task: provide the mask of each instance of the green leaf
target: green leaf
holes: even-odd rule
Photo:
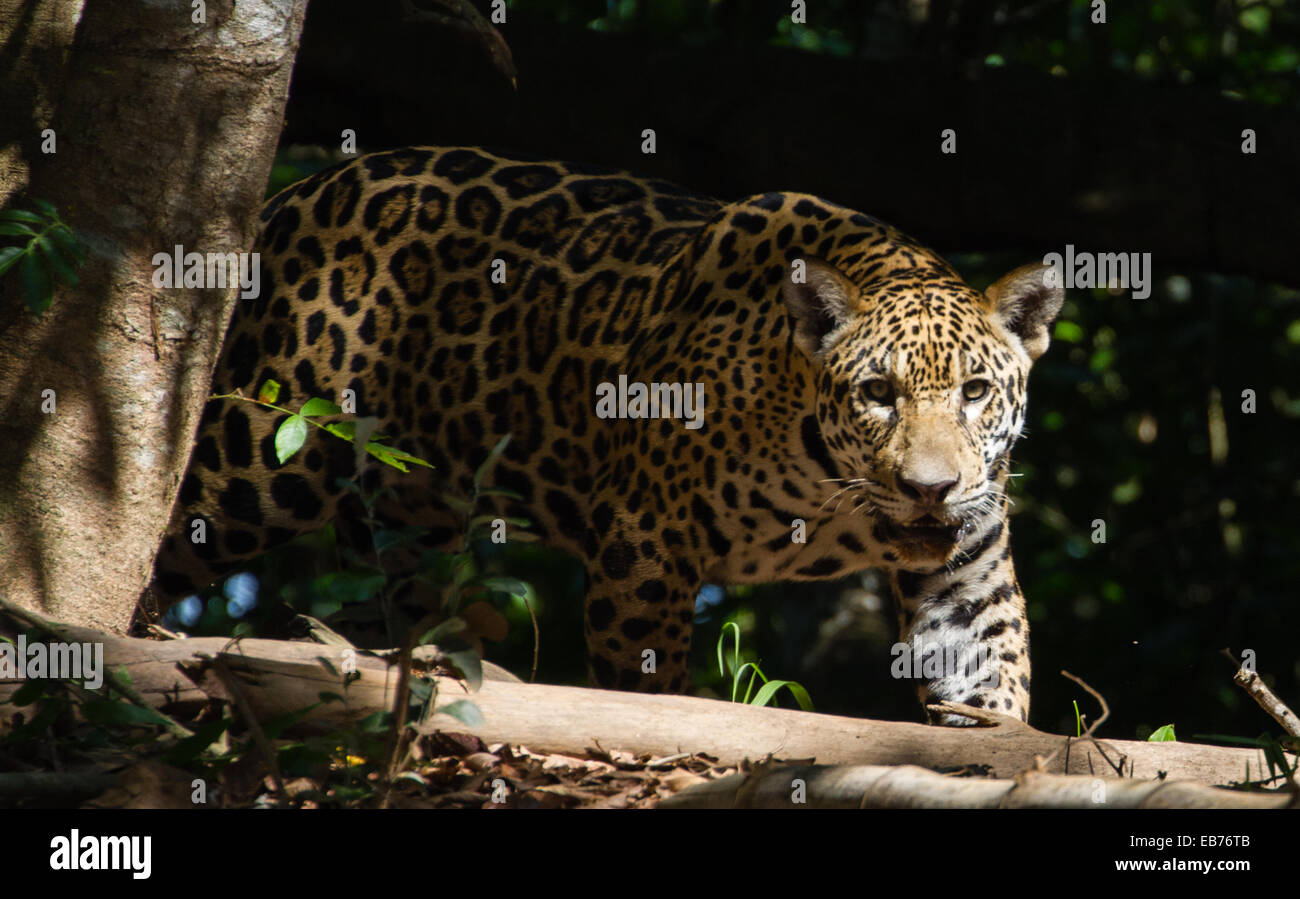
[[[1176,742],[1176,738],[1173,724],[1169,724],[1156,729],[1147,739],[1148,742]]]
[[[366,446],[367,451],[376,458],[404,472],[408,471],[401,463],[406,462],[432,469],[433,465],[420,458],[396,449],[378,444],[373,438]]]
[[[2,275],[15,265],[26,253],[26,249],[22,247],[11,246],[9,247],[0,248],[0,275]]]
[[[78,285],[78,276],[71,263],[62,256],[56,249],[55,245],[46,237],[39,237],[35,242],[37,247],[49,262],[50,266],[62,281],[74,287]]]
[[[489,453],[487,457],[476,471],[473,477],[473,485],[476,495],[484,479],[494,466],[510,441],[510,435],[508,434],[501,438]]]
[[[292,415],[281,424],[277,431],[275,439],[275,446],[279,462],[283,464],[301,448],[307,438],[308,428],[306,420],[299,415]]]
[[[455,512],[461,515],[469,515],[473,513],[474,509],[473,504],[459,497],[449,495],[442,497],[442,502],[449,507]]]
[[[0,236],[9,236],[32,237],[37,236],[38,232],[24,224],[16,223],[0,222]]]
[[[51,203],[43,199],[35,198],[31,198],[30,202],[39,212],[48,218],[54,220],[58,220],[58,215],[56,207]]]
[[[306,402],[299,411],[299,415],[305,417],[329,416],[342,414],[342,408],[338,405],[323,398],[313,397]]]
[[[83,704],[83,712],[88,720],[101,724],[138,726],[143,725],[153,725],[168,726],[170,721],[154,710],[119,701],[107,700],[89,700]]]
[[[715,647],[717,656],[719,675],[725,677],[727,668],[724,662],[725,643],[727,635],[731,633],[735,643],[733,658],[733,665],[739,665],[740,628],[734,621],[725,622],[720,630]]]
[[[273,379],[269,379],[262,384],[257,397],[257,402],[268,404],[273,404],[277,401],[281,387],[280,383]]]
[[[401,528],[383,528],[374,533],[373,544],[376,553],[381,553],[397,547],[416,542],[426,533],[427,529],[419,526],[409,526]]]
[[[49,230],[48,235],[61,250],[71,257],[79,264],[83,262],[86,254],[83,244],[66,226],[60,225]]]
[[[45,226],[45,220],[38,215],[28,211],[17,209],[0,210],[0,221],[22,222],[41,226]]]
[[[48,272],[35,253],[27,253],[19,264],[19,273],[26,297],[27,306],[32,313],[39,316],[50,307],[53,296],[53,286]]]
[[[444,649],[443,658],[461,672],[471,692],[477,692],[481,686],[483,677],[482,670],[482,660],[474,649],[468,648],[462,650],[448,651]]]
[[[459,617],[452,617],[428,630],[417,642],[422,645],[429,644],[436,644],[441,640],[465,630],[468,626],[467,622]]]
[[[384,452],[382,448],[377,448],[377,444],[367,444],[366,448],[369,454],[380,461],[404,473],[409,473],[409,469],[403,464],[395,459],[390,455]]]
[[[324,426],[328,432],[349,442],[353,442],[355,435],[355,422],[351,421],[327,423]]]
[[[771,680],[764,684],[752,701],[751,705],[764,706],[770,703],[777,692],[782,688],[787,688],[794,697],[803,711],[812,712],[814,708],[810,697],[805,688],[797,682],[786,680]]]
[[[499,591],[523,598],[527,597],[529,589],[526,583],[518,579],[510,577],[487,577],[477,582],[490,589]]]
[[[477,491],[479,497],[495,496],[499,496],[518,501],[522,500],[522,496],[515,492],[504,488],[496,487],[483,487]]]
[[[427,703],[432,699],[434,691],[433,681],[419,676],[412,676],[409,686],[410,691],[409,706],[418,707]]]
[[[375,712],[359,721],[358,725],[362,733],[377,734],[384,733],[390,728],[392,720],[392,715],[390,711],[385,710]]]
[[[192,761],[200,755],[226,731],[231,722],[227,719],[218,719],[198,728],[193,735],[178,742],[164,753],[164,759],[172,764],[183,765]]]
[[[485,719],[480,709],[472,701],[463,699],[448,704],[437,709],[437,713],[446,714],[471,727],[481,726]]]
[[[311,588],[314,598],[324,598],[340,605],[354,605],[367,602],[374,598],[383,587],[386,581],[385,574],[354,570],[331,572],[316,577],[311,583]]]

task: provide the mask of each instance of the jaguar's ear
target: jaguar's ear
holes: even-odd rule
[[[830,347],[826,337],[831,335],[861,309],[860,295],[855,285],[833,265],[816,257],[808,256],[793,260],[782,284],[782,294],[795,325],[794,341],[809,357],[818,358]]]
[[[1035,360],[1046,351],[1049,341],[1049,329],[1060,310],[1064,299],[1064,289],[1058,284],[1050,285],[1047,276],[1052,270],[1050,266],[1039,263],[1032,263],[1016,269],[1001,278],[985,290],[989,311],[1002,327],[1017,337],[1031,360]]]

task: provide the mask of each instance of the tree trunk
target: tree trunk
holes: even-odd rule
[[[0,205],[23,207],[30,197],[51,201],[89,249],[77,289],[61,287],[41,320],[24,311],[12,270],[0,285],[0,595],[59,619],[119,632],[127,628],[169,517],[238,287],[155,288],[153,257],[181,245],[186,253],[241,253],[250,247],[278,138],[307,0],[211,0],[200,23],[188,1],[162,4],[133,0],[99,3],[40,1],[0,7]],[[56,153],[43,153],[43,130],[53,129]]]

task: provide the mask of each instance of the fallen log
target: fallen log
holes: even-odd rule
[[[1114,779],[1029,772],[1013,779],[950,777],[916,766],[761,766],[754,770],[695,785],[659,802],[659,808],[861,808],[865,809],[940,808],[1149,808],[1296,808],[1296,793],[1251,793],[1227,790],[1190,781]]]
[[[488,680],[472,695],[454,678],[435,676],[439,708],[452,698],[470,698],[482,712],[483,722],[473,727],[445,714],[433,715],[420,730],[473,733],[485,741],[523,744],[535,750],[582,756],[592,746],[663,757],[684,752],[704,753],[727,765],[770,755],[832,764],[915,765],[931,768],[978,766],[1001,778],[1033,769],[1041,758],[1048,772],[1153,779],[1163,777],[1224,785],[1258,778],[1268,769],[1262,751],[1185,743],[1148,743],[1117,740],[1090,742],[1044,733],[1007,717],[992,727],[942,728],[911,723],[878,721],[741,705],[691,697],[654,695]],[[82,628],[56,626],[62,640],[103,643],[106,668],[126,667],[137,695],[146,703],[167,713],[210,698],[232,699],[206,657],[219,657],[261,721],[316,706],[301,725],[317,732],[343,726],[390,705],[396,678],[385,660],[343,647],[256,639],[202,638],[162,641],[117,637]],[[19,684],[0,682],[0,721],[18,710],[4,704]],[[350,657],[360,677],[345,686],[340,674]],[[343,696],[346,702],[323,701],[322,693]]]

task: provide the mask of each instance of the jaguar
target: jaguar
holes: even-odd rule
[[[494,482],[516,498],[494,497],[500,516],[528,518],[541,538],[578,556],[587,570],[584,625],[590,678],[601,687],[656,692],[685,691],[695,601],[702,585],[825,580],[874,567],[889,573],[903,643],[927,663],[916,687],[923,706],[945,700],[1028,719],[1030,679],[1025,601],[1015,575],[1007,522],[1010,449],[1024,428],[1029,367],[1044,352],[1064,295],[1037,262],[1015,269],[982,291],[971,288],[942,258],[881,221],[803,193],[770,192],[727,203],[623,171],[473,148],[423,148],[372,153],[311,176],[273,196],[259,216],[260,294],[239,301],[214,373],[213,393],[254,395],[267,378],[281,382],[280,404],[349,397],[404,451],[433,463],[406,475],[377,465],[365,475],[391,492],[382,516],[427,527],[435,542],[455,539],[459,520],[444,497],[468,497],[474,472],[503,435],[512,436],[494,471]],[[326,435],[281,465],[274,449],[278,419],[234,400],[213,400],[205,411],[154,579],[162,597],[180,597],[272,547],[335,519],[359,462],[350,446]],[[969,725],[971,718],[947,712],[929,716],[936,724]],[[200,518],[214,537],[198,544],[185,537]],[[699,400],[690,421],[679,397]]]

